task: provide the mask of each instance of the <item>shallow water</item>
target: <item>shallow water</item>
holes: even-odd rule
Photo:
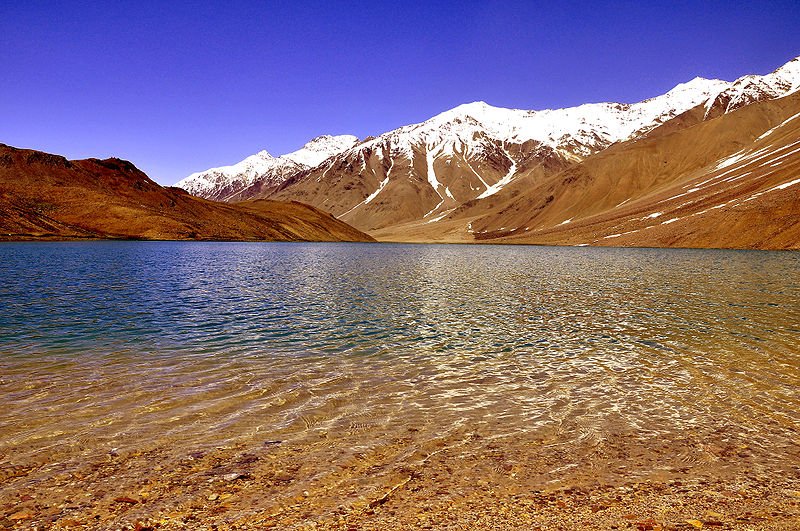
[[[541,481],[557,480],[585,455],[630,456],[634,447],[653,454],[656,440],[665,445],[647,465],[668,471],[704,464],[796,475],[800,435],[800,254],[730,251],[362,244],[88,242],[0,244],[0,463],[32,470],[13,487],[32,486],[53,475],[71,472],[98,455],[158,447],[177,459],[197,450],[273,443],[307,445],[311,459],[328,460],[336,453],[363,456],[415,434],[392,458],[397,463],[432,441],[476,435],[515,448],[517,461],[525,459],[520,440],[564,449],[563,466],[537,472]],[[324,447],[312,446],[321,436],[328,441]]]

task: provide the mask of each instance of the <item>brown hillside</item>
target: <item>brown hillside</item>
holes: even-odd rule
[[[273,199],[302,201],[331,212],[339,218],[364,231],[379,233],[397,226],[410,223],[426,224],[450,213],[465,203],[473,201],[490,186],[495,185],[512,167],[512,158],[518,170],[527,169],[536,174],[551,174],[564,168],[570,163],[552,148],[530,141],[518,145],[495,142],[484,133],[473,139],[482,149],[470,150],[462,146],[453,152],[440,153],[424,143],[416,144],[408,151],[397,148],[389,138],[379,146],[368,144],[333,158],[323,165],[291,177],[277,188],[260,189],[256,186],[247,189],[248,194],[258,191]],[[431,185],[431,181],[438,182],[436,189]]]
[[[15,148],[0,144],[0,240],[84,238],[266,240],[372,241],[372,238],[325,213],[306,205],[273,201],[257,201],[237,206],[213,202],[193,197],[180,189],[161,187],[129,162],[117,159],[91,159],[71,161],[63,157],[32,150]]]
[[[710,247],[775,249],[800,248],[800,188],[795,181],[800,175],[800,92],[783,98],[754,104],[694,126],[621,144],[589,158],[552,179],[546,184],[519,196],[502,211],[489,214],[474,224],[477,238],[517,243],[540,243],[672,247]]]

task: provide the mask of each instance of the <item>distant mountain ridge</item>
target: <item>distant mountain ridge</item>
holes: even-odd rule
[[[680,85],[663,96],[632,105],[610,103],[590,104],[568,109],[537,111],[497,108],[482,102],[461,105],[421,123],[402,127],[361,143],[327,160],[316,168],[289,179],[276,190],[268,192],[266,196],[290,197],[316,205],[366,230],[376,230],[394,224],[423,219],[432,220],[466,202],[491,196],[508,184],[521,172],[535,167],[546,174],[580,160],[613,144],[647,132],[670,119],[703,102],[722,87],[722,82],[711,80],[695,80],[687,84]]]
[[[314,169],[335,156],[363,160],[366,151],[410,156],[419,145],[431,146],[432,156],[467,150],[471,155],[493,150],[489,144],[523,144],[532,140],[548,151],[555,150],[560,156],[570,159],[584,157],[613,143],[647,131],[707,99],[727,86],[723,81],[698,79],[679,85],[664,95],[636,104],[603,103],[558,110],[531,111],[493,107],[483,102],[465,104],[444,112],[425,122],[402,127],[363,142],[350,135],[317,137],[297,151],[276,158],[264,150],[234,165],[215,168],[192,174],[174,185],[201,197],[221,201],[240,200],[252,197],[245,191],[251,186],[259,196],[299,174]],[[485,179],[477,179],[489,194],[505,184],[487,176],[493,184],[487,184]],[[505,164],[510,171],[516,157],[506,153]],[[303,156],[314,148],[317,158]],[[336,164],[332,161],[322,171]]]
[[[277,186],[291,176],[301,171],[318,165],[326,159],[358,143],[358,138],[351,135],[341,135],[337,136],[323,135],[310,141],[297,151],[274,158],[268,151],[263,150],[233,165],[215,168],[192,174],[174,185],[194,195],[218,201],[227,201],[240,194],[255,182]]]

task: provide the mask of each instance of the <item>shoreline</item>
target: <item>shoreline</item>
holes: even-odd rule
[[[766,247],[762,248],[742,247],[678,247],[593,245],[581,245],[546,243],[512,242],[503,241],[499,242],[473,241],[412,241],[379,240],[371,241],[343,240],[287,240],[231,239],[154,239],[127,237],[112,238],[96,237],[45,237],[15,238],[9,239],[0,234],[0,243],[34,243],[39,242],[46,243],[69,242],[138,242],[215,243],[338,243],[348,244],[433,246],[438,245],[523,247],[544,248],[570,248],[652,250],[686,250],[709,251],[754,251],[777,252],[800,252],[800,247],[780,248]]]
[[[642,530],[717,529],[786,530],[800,524],[800,477],[797,460],[788,456],[784,467],[763,462],[758,452],[747,449],[715,448],[704,443],[709,433],[695,437],[682,448],[678,439],[667,441],[623,437],[578,448],[530,434],[501,438],[461,429],[432,439],[410,427],[405,436],[366,433],[356,427],[352,433],[336,436],[314,429],[288,440],[253,439],[221,447],[191,451],[161,444],[143,448],[114,449],[106,454],[60,456],[62,463],[48,462],[44,455],[39,466],[9,466],[9,455],[4,455],[0,524],[9,529],[251,529],[638,529]],[[686,451],[703,452],[687,462]],[[683,469],[671,465],[684,461]]]

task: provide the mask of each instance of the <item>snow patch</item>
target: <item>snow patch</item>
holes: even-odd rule
[[[442,212],[440,215],[427,221],[426,224],[435,222],[439,221],[445,217],[454,210],[456,209],[454,208]]]
[[[766,191],[768,192],[785,189],[800,183],[800,178],[794,180],[774,187]]]
[[[434,170],[435,154],[432,149],[428,149],[426,153],[427,169],[427,179],[429,183],[433,189],[442,200],[444,200],[444,197],[440,191],[440,189],[443,185],[438,180]]]
[[[630,201],[630,198],[628,198],[623,201],[615,206],[614,208],[617,208],[625,204]]]
[[[388,175],[379,185],[378,189],[367,197],[362,204],[368,204],[378,196],[383,190],[389,181]]]
[[[480,199],[488,197],[497,193],[505,186],[513,180],[517,169],[517,164],[515,160],[505,148],[506,147],[500,147],[506,156],[511,161],[511,165],[506,175],[503,177],[493,185],[489,187],[481,194],[476,198]]]
[[[770,129],[758,137],[755,141],[761,140],[772,134],[772,133],[796,118],[800,117],[800,113],[798,113],[785,120],[776,126]]]
[[[444,202],[444,199],[442,199],[437,205],[423,216],[423,218],[425,218],[429,216],[434,212],[440,207],[441,207]]]

